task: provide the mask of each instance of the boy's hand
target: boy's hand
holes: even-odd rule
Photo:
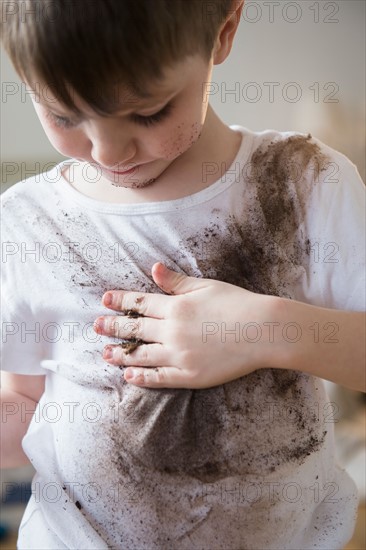
[[[256,294],[230,284],[214,280],[190,277],[172,271],[157,262],[152,269],[152,275],[157,285],[169,295],[116,290],[107,292],[101,302],[107,307],[125,315],[99,317],[93,326],[97,333],[123,339],[132,339],[136,341],[132,346],[107,345],[104,350],[104,359],[114,365],[128,367],[124,374],[126,381],[144,387],[202,388],[215,386],[238,378],[260,368],[269,366],[264,353],[268,346],[257,340],[258,326],[269,319],[268,306],[273,297]],[[108,298],[113,300],[110,304]]]

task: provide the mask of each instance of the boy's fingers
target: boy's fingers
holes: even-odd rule
[[[103,316],[96,319],[94,323],[94,330],[99,334],[122,339],[138,339],[154,343],[161,343],[161,335],[164,334],[164,320],[153,319],[148,317],[144,317],[132,318],[124,316]]]
[[[131,347],[127,344],[125,348],[121,345],[108,345],[104,348],[103,357],[104,360],[111,364],[121,366],[129,366],[131,365],[141,367],[155,367],[158,365],[167,364],[167,353],[163,351],[165,349],[161,344],[157,344],[144,344],[138,345],[134,350],[134,346]]]
[[[127,368],[124,374],[124,377],[127,382],[141,387],[160,388],[181,388],[188,387],[179,369],[172,367],[168,367],[164,366],[152,368],[137,368],[136,366]]]
[[[169,303],[172,297],[167,295],[150,293],[140,293],[128,291],[116,290],[112,290],[105,293],[102,298],[103,305],[116,311],[123,312],[130,312],[130,315],[141,314],[139,315],[161,319],[165,318]]]

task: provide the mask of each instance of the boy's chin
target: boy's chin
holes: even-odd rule
[[[109,182],[113,185],[113,186],[121,188],[130,189],[142,189],[147,187],[155,182],[157,178],[150,178],[150,179],[137,182],[130,182],[118,181],[118,182],[114,180]]]

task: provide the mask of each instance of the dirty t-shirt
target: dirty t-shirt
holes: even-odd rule
[[[3,194],[3,369],[17,373],[46,375],[46,387],[22,444],[37,472],[32,483],[32,495],[20,527],[18,548],[159,549],[341,549],[351,536],[357,504],[356,486],[334,462],[333,424],[341,414],[336,403],[329,403],[321,380],[295,371],[265,369],[214,388],[199,390],[138,388],[123,382],[123,369],[105,364],[101,355],[104,345],[117,340],[97,335],[91,328],[96,317],[109,312],[100,303],[103,292],[112,289],[162,293],[151,278],[151,266],[157,261],[190,276],[218,279],[256,292],[283,296],[323,307],[364,310],[364,187],[355,167],[348,159],[307,135],[270,131],[255,133],[238,126],[231,127],[243,135],[240,150],[225,176],[197,193],[175,200],[133,204],[109,204],[79,194],[61,175],[68,160],[46,173],[23,181]],[[271,337],[270,319],[262,326],[240,326],[240,336],[249,346]],[[318,326],[314,318],[314,338],[332,343],[337,337],[337,325]],[[301,335],[295,321],[284,328],[283,337],[295,344]],[[203,337],[203,345],[210,345],[210,334]]]

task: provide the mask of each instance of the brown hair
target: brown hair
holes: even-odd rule
[[[125,91],[130,90],[139,97],[148,96],[148,83],[158,81],[163,75],[162,70],[189,55],[200,53],[208,60],[211,54],[220,26],[233,8],[235,0],[17,0],[9,4],[9,12],[3,11],[1,30],[2,42],[18,74],[33,88],[36,83],[45,83],[59,101],[77,113],[72,97],[72,89],[94,110],[102,115],[113,112],[116,85],[125,84]]]

